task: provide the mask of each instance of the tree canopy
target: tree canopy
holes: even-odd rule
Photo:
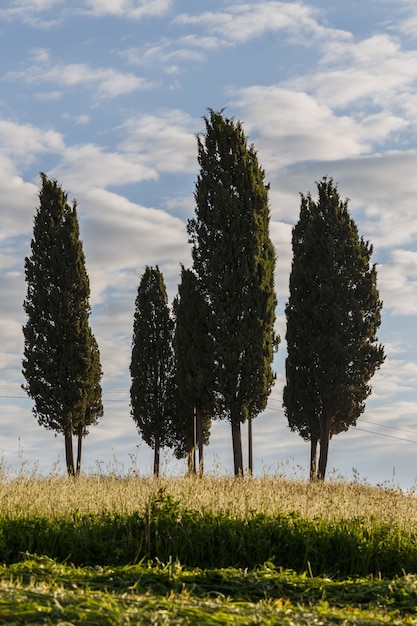
[[[195,472],[195,447],[198,446],[199,454],[199,472],[203,472],[203,444],[208,444],[210,432],[211,418],[214,413],[213,341],[208,329],[210,311],[208,305],[201,292],[198,279],[192,270],[181,267],[181,281],[174,304],[175,324],[174,343],[175,357],[176,408],[174,421],[176,455],[180,458],[187,455],[189,459],[189,469]]]
[[[269,236],[270,214],[268,200],[268,189],[254,147],[248,145],[241,123],[228,119],[220,112],[211,111],[205,119],[206,131],[204,137],[198,137],[198,160],[200,168],[195,191],[196,217],[188,222],[188,231],[192,245],[193,267],[200,280],[202,290],[210,309],[209,330],[213,339],[216,383],[215,387],[218,412],[231,422],[235,474],[243,474],[243,464],[241,440],[241,423],[256,416],[264,409],[275,378],[271,366],[277,341],[274,331],[276,300],[274,287],[275,251]]]
[[[80,472],[82,439],[88,432],[89,426],[96,423],[103,413],[100,381],[102,376],[98,346],[89,325],[89,297],[90,291],[83,250],[79,235],[79,227],[75,200],[71,207],[67,201],[67,195],[55,180],[49,180],[45,174],[41,174],[42,187],[39,196],[40,204],[34,219],[33,238],[31,242],[31,255],[25,259],[25,273],[27,284],[27,295],[23,305],[28,319],[23,328],[24,344],[23,373],[26,379],[25,389],[35,402],[33,412],[40,425],[64,435],[65,439],[66,460],[68,474]],[[75,465],[73,453],[73,435],[78,436],[78,457]]]
[[[131,361],[130,367],[131,379],[131,414],[145,442],[154,449],[154,474],[158,476],[160,469],[160,448],[172,444],[172,391],[174,362],[173,343],[173,322],[171,318],[164,279],[158,267],[154,268],[147,266],[139,284],[135,305]]]
[[[371,393],[370,379],[384,361],[384,349],[377,342],[376,334],[381,322],[382,305],[376,285],[376,267],[370,263],[373,247],[359,235],[355,223],[348,213],[348,201],[341,201],[337,188],[332,179],[324,177],[318,184],[318,202],[314,201],[310,194],[301,196],[300,217],[292,232],[293,259],[290,280],[290,296],[286,307],[288,355],[286,361],[286,385],[284,389],[283,401],[290,428],[311,442],[310,476],[325,479],[330,437],[355,425],[365,407],[365,401]],[[317,442],[321,442],[318,468],[315,463]]]

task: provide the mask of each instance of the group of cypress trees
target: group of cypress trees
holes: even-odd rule
[[[187,229],[192,247],[192,269],[181,268],[181,279],[173,306],[169,306],[164,278],[158,267],[147,267],[140,279],[135,305],[130,373],[131,414],[145,442],[154,449],[154,474],[159,475],[160,448],[170,446],[178,458],[188,457],[189,472],[203,472],[203,446],[208,443],[212,418],[227,419],[231,426],[235,475],[243,475],[241,424],[248,421],[249,445],[248,471],[252,472],[252,420],[265,409],[275,378],[271,363],[280,340],[274,330],[277,301],[274,286],[276,255],[269,233],[270,217],[267,185],[253,145],[249,146],[240,122],[225,117],[222,112],[211,111],[205,119],[206,133],[197,139],[199,171],[195,192],[195,217],[188,221]],[[311,444],[310,478],[325,479],[330,437],[356,424],[371,390],[369,380],[384,360],[384,352],[376,337],[382,305],[377,291],[375,266],[370,265],[372,246],[361,237],[331,178],[318,182],[319,202],[302,195],[300,217],[292,236],[293,257],[289,300],[286,307],[288,352],[283,403],[289,426]],[[25,260],[27,295],[24,306],[28,319],[23,329],[25,341],[23,367],[27,392],[35,401],[34,413],[41,425],[64,435],[68,474],[75,475],[80,472],[82,439],[102,414],[100,356],[89,322],[89,287],[77,218],[76,203],[71,207],[58,183],[41,174],[40,206],[35,217],[31,256]],[[74,463],[73,437],[77,437],[77,459]]]
[[[199,470],[202,471],[202,449],[208,440],[211,417],[229,420],[231,425],[235,475],[242,475],[244,470],[241,437],[241,424],[256,417],[265,407],[275,377],[272,369],[273,353],[279,341],[274,332],[276,301],[274,286],[275,251],[269,236],[270,217],[267,186],[253,146],[248,147],[241,125],[212,110],[205,119],[206,131],[204,138],[198,137],[198,159],[200,170],[195,190],[196,217],[188,222],[188,232],[192,246],[193,269],[182,269],[178,296],[174,304],[175,324],[170,318],[165,286],[159,268],[147,268],[139,285],[136,306],[131,367],[131,396],[132,414],[144,439],[155,451],[154,472],[158,473],[159,448],[164,437],[165,445],[174,446],[177,456],[188,455],[190,469],[196,470],[195,449],[199,449]]]

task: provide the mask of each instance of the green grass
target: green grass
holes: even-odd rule
[[[415,530],[408,530],[397,524],[378,521],[375,517],[325,520],[319,517],[308,519],[296,512],[276,514],[272,516],[251,512],[245,517],[233,517],[224,513],[216,513],[184,509],[172,496],[160,490],[150,502],[147,510],[143,513],[120,514],[112,513],[76,514],[51,517],[36,515],[25,516],[21,513],[13,516],[0,514],[0,561],[7,563],[17,562],[25,552],[48,556],[61,562],[68,561],[78,566],[93,565],[123,565],[135,563],[143,559],[178,560],[185,566],[206,568],[227,567],[255,568],[267,561],[275,562],[276,566],[300,572],[309,571],[314,575],[349,576],[381,575],[388,577],[399,575],[404,571],[417,574],[417,538]]]
[[[417,624],[417,577],[405,576],[390,581],[376,578],[350,579],[343,581],[297,574],[291,571],[278,571],[269,565],[250,571],[231,568],[210,570],[182,568],[178,562],[161,565],[138,564],[134,566],[82,568],[61,564],[46,558],[30,558],[0,570],[0,624],[81,624],[85,625],[158,624],[395,624]]]
[[[404,494],[393,488],[332,482],[324,484],[295,481],[277,477],[257,479],[206,478],[202,480],[186,478],[163,480],[93,476],[75,480],[54,476],[44,478],[32,475],[0,480],[0,576],[0,624],[108,625],[141,624],[341,624],[417,624],[417,505],[414,493]]]

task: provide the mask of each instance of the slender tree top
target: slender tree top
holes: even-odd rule
[[[384,361],[384,349],[377,342],[377,331],[380,325],[382,304],[376,285],[376,267],[371,263],[372,245],[359,236],[358,229],[348,210],[348,200],[342,201],[332,179],[326,177],[317,183],[318,201],[313,200],[310,194],[301,195],[300,219],[293,229],[293,260],[290,278],[290,295],[286,309],[288,354],[286,364],[287,382],[284,392],[284,403],[290,426],[305,438],[322,437],[324,419],[328,425],[330,436],[349,428],[364,410],[366,399],[372,391],[368,381]]]
[[[243,422],[248,416],[256,416],[264,407],[274,379],[270,366],[276,339],[273,332],[276,301],[274,285],[275,251],[269,236],[270,213],[268,199],[268,189],[254,147],[248,145],[241,123],[224,117],[222,113],[211,110],[205,120],[206,134],[198,139],[198,159],[200,170],[195,189],[196,217],[187,224],[192,245],[193,266],[200,280],[202,289],[211,310],[210,331],[213,335],[218,388],[224,400],[225,414],[232,412]]]
[[[76,433],[84,436],[88,431],[88,426],[96,422],[103,412],[101,401],[101,369],[98,347],[88,323],[90,290],[83,249],[79,236],[79,227],[75,200],[71,207],[68,203],[66,194],[56,181],[41,173],[42,186],[39,195],[39,205],[34,219],[33,238],[31,242],[31,255],[25,259],[25,270],[27,285],[27,296],[24,302],[24,308],[28,318],[23,330],[25,339],[23,370],[27,382],[25,389],[35,401],[34,412],[40,424],[69,436]]]

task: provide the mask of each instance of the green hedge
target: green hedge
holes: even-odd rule
[[[73,518],[0,517],[0,562],[9,563],[20,561],[25,553],[43,555],[79,566],[94,565],[120,565],[138,562],[143,559],[158,559],[164,563],[177,559],[185,566],[204,568],[234,567],[241,568],[253,568],[266,562],[273,562],[275,566],[300,572],[309,572],[313,575],[356,576],[379,575],[391,577],[405,573],[417,573],[417,544],[415,535],[395,527],[380,524],[371,519],[337,520],[331,523],[318,518],[308,520],[295,513],[271,517],[255,514],[245,519],[235,519],[226,514],[216,515],[207,512],[185,511],[168,495],[152,502],[146,514],[116,515],[112,514],[88,515],[74,514]]]

